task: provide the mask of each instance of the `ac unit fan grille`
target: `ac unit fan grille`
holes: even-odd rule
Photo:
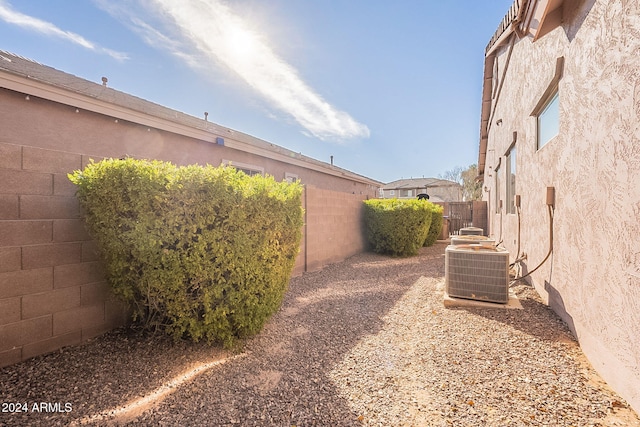
[[[446,288],[449,296],[463,298],[501,303],[508,303],[508,251],[489,252],[457,249],[451,246],[446,251],[445,261],[446,277]]]

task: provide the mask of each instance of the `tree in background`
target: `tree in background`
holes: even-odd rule
[[[444,179],[459,183],[463,189],[463,200],[466,201],[482,200],[482,184],[476,179],[478,175],[477,164],[472,164],[466,168],[461,166],[456,167],[439,175],[439,179]]]

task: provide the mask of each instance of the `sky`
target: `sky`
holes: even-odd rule
[[[211,0],[0,0],[0,48],[99,84],[104,75],[110,87],[202,119],[207,111],[209,121],[253,136],[327,163],[333,155],[334,165],[385,183],[404,178],[441,177],[449,170],[477,163],[478,154],[484,49],[514,0]]]

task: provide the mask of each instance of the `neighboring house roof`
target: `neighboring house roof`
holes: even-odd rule
[[[160,105],[109,87],[105,77],[102,84],[92,82],[39,63],[35,61],[0,49],[0,87],[120,119],[210,142],[216,144],[219,137],[224,138],[224,145],[228,147],[336,176],[371,185],[380,186],[380,182],[330,164],[322,162],[260,139]]]
[[[454,186],[460,187],[460,184],[452,181],[442,179],[432,178],[413,178],[409,179],[402,179],[391,182],[383,185],[382,188],[385,190],[411,189],[422,188],[445,187],[449,187]]]
[[[497,50],[508,42],[513,46],[516,40],[531,35],[534,42],[562,23],[563,0],[515,0],[490,40],[485,50],[485,58],[482,97],[481,122],[478,164],[478,178],[483,180],[486,160],[488,134],[491,124],[493,112],[492,110],[500,96],[501,83],[493,89],[493,75],[494,69],[493,64]],[[502,76],[506,75],[506,67],[502,72]]]

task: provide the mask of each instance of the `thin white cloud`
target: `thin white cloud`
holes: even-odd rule
[[[89,41],[80,35],[72,32],[63,30],[51,23],[19,12],[12,8],[10,4],[4,0],[0,0],[0,19],[10,24],[16,25],[25,29],[38,32],[48,36],[57,37],[93,51],[104,53],[120,61],[128,59],[128,55],[124,53],[101,47]]]
[[[161,47],[184,60],[193,68],[217,67],[221,64],[234,73],[266,100],[268,104],[291,116],[305,129],[305,133],[324,140],[341,140],[369,137],[369,128],[355,120],[347,113],[337,109],[324,99],[302,80],[295,69],[274,53],[265,40],[227,6],[219,0],[146,0],[144,11],[154,10],[170,26],[163,32],[144,22],[131,7],[119,7],[104,0],[93,0],[112,15],[127,16],[130,25],[136,29],[147,43],[156,47]]]

